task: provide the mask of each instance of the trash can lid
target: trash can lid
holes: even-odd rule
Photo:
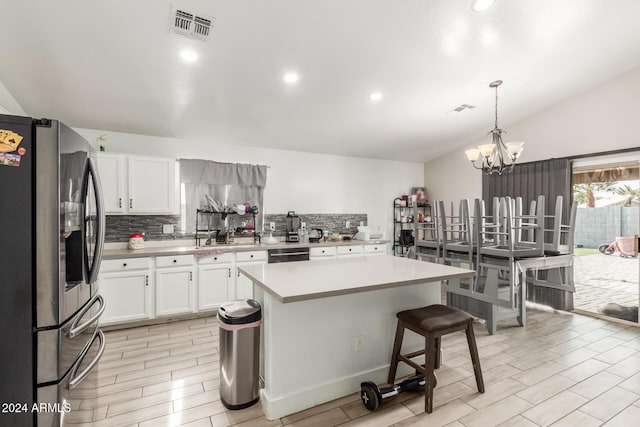
[[[261,307],[259,303],[251,298],[246,300],[238,300],[222,303],[218,310],[218,319],[224,323],[229,324],[244,324],[256,322],[261,319]]]

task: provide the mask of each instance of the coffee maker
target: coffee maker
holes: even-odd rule
[[[299,242],[299,238],[298,231],[301,227],[301,222],[300,218],[296,215],[294,211],[289,211],[286,218],[286,242]]]

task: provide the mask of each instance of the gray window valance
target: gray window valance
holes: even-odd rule
[[[208,207],[207,196],[229,207],[238,204],[249,203],[253,206],[257,206],[260,213],[263,213],[263,196],[267,175],[267,166],[218,162],[198,159],[183,159],[179,161],[180,167],[180,182],[183,186],[185,194],[186,232],[191,233],[195,231],[196,209],[204,209]],[[238,226],[242,224],[224,224],[220,218],[216,218],[213,223],[207,225],[212,229],[221,229],[230,225]],[[262,230],[262,215],[257,215],[256,220],[256,230]],[[233,217],[231,221],[250,221],[250,214],[245,217]]]
[[[184,159],[180,161],[180,183],[199,184],[236,185],[250,185],[264,188],[267,176],[267,166],[245,164],[227,163],[195,159]]]

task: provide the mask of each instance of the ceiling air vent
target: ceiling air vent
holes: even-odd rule
[[[213,24],[215,18],[199,16],[192,13],[184,11],[175,8],[172,15],[172,27],[175,32],[186,36],[202,40],[208,40],[210,37]]]
[[[465,104],[463,104],[453,109],[453,111],[458,112],[462,112],[465,110],[470,109],[474,109],[475,107],[476,106]]]
[[[447,112],[447,114],[458,114],[463,113],[466,111],[476,108],[475,106],[468,104],[462,104],[458,106]]]

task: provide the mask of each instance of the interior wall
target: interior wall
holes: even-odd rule
[[[284,213],[292,210],[299,214],[320,213],[364,213],[368,215],[368,223],[372,230],[385,230],[388,238],[392,235],[393,199],[410,191],[411,187],[423,186],[423,164],[350,157],[250,147],[207,141],[197,141],[173,139],[89,129],[75,129],[95,145],[98,135],[106,134],[106,152],[176,158],[195,158],[238,163],[260,164],[269,166],[267,184],[265,188],[265,213],[273,214]],[[352,224],[354,233],[357,224]]]
[[[0,112],[1,114],[4,108],[9,114],[26,116],[27,115],[23,109],[9,92],[0,80]]]
[[[640,147],[640,123],[638,119],[638,102],[637,95],[640,91],[640,68],[636,68],[587,91],[552,106],[526,119],[513,124],[507,124],[500,126],[507,131],[508,140],[521,140],[526,142],[520,161],[524,162]],[[424,179],[430,199],[456,200],[462,198],[472,198],[481,197],[481,173],[470,165],[464,154],[465,149],[489,142],[488,138],[481,138],[461,146],[448,154],[425,164]]]

